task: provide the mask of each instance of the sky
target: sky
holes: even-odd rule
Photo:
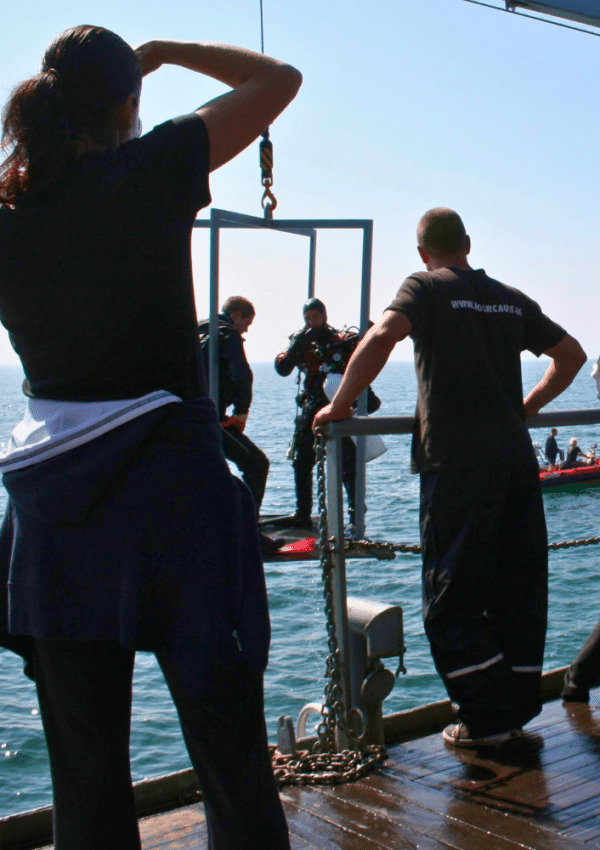
[[[374,223],[371,318],[378,319],[407,275],[423,267],[416,251],[415,227],[421,215],[434,206],[448,206],[460,212],[472,241],[471,265],[527,293],[580,341],[590,358],[600,354],[598,274],[600,255],[597,221],[600,192],[597,93],[600,39],[459,0],[371,0],[263,0],[265,52],[298,67],[305,79],[297,98],[273,125],[275,218],[373,219]],[[260,0],[219,0],[215,2],[116,0],[29,0],[26,17],[16,2],[3,9],[3,48],[0,52],[0,95],[4,102],[15,85],[36,73],[46,44],[60,31],[79,24],[98,24],[114,30],[134,46],[151,38],[223,42],[261,51]],[[221,240],[220,300],[239,293],[255,303],[257,317],[247,336],[246,351],[250,362],[270,361],[286,344],[288,335],[302,326],[302,307],[308,288],[308,241],[302,236],[253,230],[223,232]],[[362,241],[358,232],[320,231],[317,240],[316,293],[327,305],[330,323],[339,328],[358,324]],[[194,109],[225,90],[221,84],[183,69],[165,66],[144,80],[140,113],[145,129]],[[213,207],[262,217],[258,141],[211,177]],[[191,240],[198,318],[208,315],[208,231],[197,230]],[[18,363],[4,330],[0,327],[0,363]],[[392,359],[411,360],[413,347],[408,339],[397,346]]]

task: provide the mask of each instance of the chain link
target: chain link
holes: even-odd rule
[[[355,781],[375,769],[387,756],[383,747],[372,745],[363,747],[359,750],[345,750],[341,752],[311,753],[307,750],[299,750],[293,755],[283,755],[277,752],[275,747],[271,745],[272,764],[277,786],[292,785],[305,785],[340,784]]]
[[[317,730],[318,741],[315,748],[322,753],[336,753],[335,732],[337,726],[350,740],[356,737],[348,725],[342,696],[340,653],[335,628],[333,604],[332,565],[333,542],[329,537],[328,525],[325,462],[326,451],[325,438],[322,432],[315,434],[316,452],[318,509],[320,556],[325,607],[328,654],[326,662],[326,676],[325,697],[322,710],[322,718]]]
[[[346,544],[346,549],[351,549],[364,550],[366,556],[371,549],[374,553],[379,552],[383,553],[387,552],[392,553],[396,552],[418,554],[422,551],[420,546],[415,544],[398,544],[365,540],[353,541]],[[548,550],[556,550],[598,544],[600,543],[600,536],[552,543],[548,544]]]
[[[357,737],[345,709],[343,698],[342,677],[339,646],[335,629],[333,602],[332,569],[333,540],[329,536],[327,510],[325,467],[326,446],[324,434],[318,430],[316,435],[317,481],[319,520],[319,544],[325,606],[328,654],[326,661],[324,700],[321,711],[321,720],[317,729],[317,741],[311,754],[306,750],[297,751],[294,755],[282,755],[273,748],[272,760],[275,777],[278,785],[293,785],[340,784],[357,780],[371,771],[388,757],[384,746],[376,745],[367,745]],[[342,732],[353,748],[336,752],[336,728]]]
[[[592,545],[600,543],[600,537],[592,537],[590,538],[578,539],[576,540],[553,543],[548,544],[548,550],[554,550],[588,545]]]

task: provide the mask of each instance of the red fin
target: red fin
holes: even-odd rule
[[[314,551],[315,547],[315,537],[309,537],[284,545],[273,554],[280,555],[306,553]]]

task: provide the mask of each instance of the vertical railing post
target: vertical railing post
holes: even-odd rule
[[[340,683],[344,708],[344,716],[348,718],[348,712],[351,706],[351,693],[349,659],[349,640],[343,523],[342,464],[341,438],[334,437],[327,440],[327,465],[326,469],[327,485],[327,504],[329,537],[333,538],[331,558],[332,565],[331,571],[332,600],[335,630],[339,653],[340,671]],[[346,734],[338,728],[337,733],[337,745],[340,750],[347,748],[349,744]]]
[[[354,537],[359,540],[365,537],[366,463],[366,436],[359,435],[356,439],[357,448],[356,455],[355,513],[354,526]],[[364,223],[363,230],[363,243],[361,289],[360,318],[360,327],[361,337],[365,334],[368,328],[370,317],[370,298],[372,255],[373,229],[373,221]],[[358,399],[357,415],[367,415],[367,408],[368,390],[365,390]]]
[[[315,289],[316,255],[316,231],[313,231],[309,238],[310,238],[308,283],[308,299],[312,299],[314,297]]]

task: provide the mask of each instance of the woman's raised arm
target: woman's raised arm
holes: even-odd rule
[[[213,171],[234,157],[260,135],[294,98],[302,82],[302,76],[295,68],[277,60],[242,48],[217,44],[154,40],[139,46],[136,51],[144,76],[165,64],[174,64],[211,77],[232,87],[231,91],[209,102],[197,110],[206,124],[210,141],[210,170]]]

